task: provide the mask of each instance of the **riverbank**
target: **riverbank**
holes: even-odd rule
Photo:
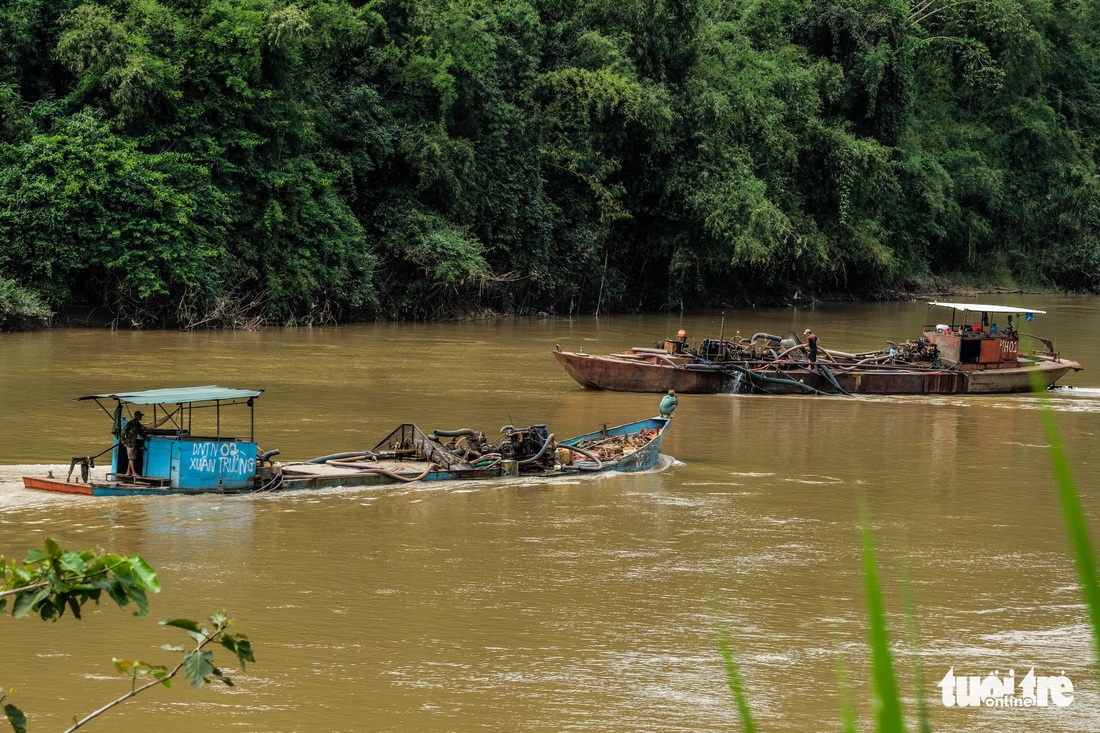
[[[270,327],[305,326],[341,326],[380,322],[452,322],[457,323],[519,317],[554,318],[564,316],[596,314],[596,310],[588,308],[567,314],[560,313],[551,307],[502,311],[484,306],[476,306],[435,319],[377,317],[373,319],[343,320],[332,318],[278,324],[259,313],[242,318],[211,318],[202,320],[201,326],[170,329],[152,328],[99,307],[75,307],[53,314],[36,300],[27,300],[25,293],[18,298],[0,299],[0,332],[32,331],[58,327],[104,328],[114,330],[230,330],[255,331]],[[934,277],[916,286],[878,292],[869,298],[843,291],[816,292],[795,288],[785,295],[771,291],[697,304],[686,311],[722,308],[803,307],[832,302],[899,302],[944,299],[975,299],[981,296],[1003,296],[1029,294],[1053,294],[1061,291],[1030,286],[979,283],[959,275]],[[599,308],[598,315],[657,313],[678,310],[668,307],[649,311]]]

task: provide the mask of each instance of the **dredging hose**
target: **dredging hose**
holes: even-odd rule
[[[438,468],[437,464],[433,463],[428,464],[427,468],[418,476],[414,477],[410,477],[399,474],[375,464],[368,463],[333,460],[329,460],[324,464],[344,468],[355,468],[359,470],[358,476],[377,474],[384,475],[403,482],[413,482],[421,480]]]
[[[258,493],[271,492],[279,489],[283,485],[284,477],[281,465],[277,464],[273,468],[273,474],[270,480],[265,484],[255,490]]]
[[[475,468],[482,469],[491,468],[501,463],[504,459],[503,454],[494,452],[484,454],[475,459],[470,462]],[[481,464],[487,461],[487,463]]]
[[[465,428],[460,429],[452,430],[433,430],[432,434],[427,437],[438,440],[441,437],[459,437],[464,436],[472,438],[478,438],[482,434],[476,430]]]
[[[592,467],[586,467],[575,464],[577,469],[581,471],[599,471],[603,469],[603,464],[600,458],[596,455],[586,450],[574,446],[562,445],[561,448],[577,453],[595,461],[596,466]]]
[[[842,388],[830,369],[826,365],[822,364],[820,366],[821,373],[825,375],[826,377],[841,395],[850,396],[848,392]]]
[[[309,464],[321,464],[326,463],[330,460],[336,460],[350,458],[361,458],[375,455],[370,450],[357,451],[332,454],[311,459],[303,462]]]
[[[829,394],[816,389],[802,382],[794,380],[767,376],[735,364],[724,364],[724,370],[731,370],[746,375],[752,380],[756,380],[765,383],[790,385],[799,387],[805,391],[823,395]],[[754,384],[754,388],[767,392],[766,388],[762,386]]]
[[[544,456],[555,437],[553,433],[550,433],[537,454],[532,457],[518,461],[517,462],[518,465],[528,465],[537,461]]]

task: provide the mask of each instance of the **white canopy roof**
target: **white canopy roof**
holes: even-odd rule
[[[158,389],[143,391],[97,394],[73,398],[77,400],[102,399],[111,398],[123,403],[146,405],[180,404],[194,402],[215,401],[254,398],[260,396],[263,391],[224,388],[212,385],[210,386]]]
[[[1047,311],[1030,308],[1011,306],[992,305],[957,303],[929,301],[928,305],[950,308],[960,311],[1019,314],[1021,313],[1044,314]]]

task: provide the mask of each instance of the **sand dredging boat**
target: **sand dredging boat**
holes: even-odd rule
[[[642,471],[655,467],[670,420],[662,417],[649,418],[560,440],[545,425],[505,426],[493,435],[467,428],[425,432],[412,423],[401,424],[369,449],[339,452],[300,462],[280,462],[278,450],[261,451],[254,437],[254,405],[264,391],[205,386],[87,395],[76,400],[94,400],[111,420],[109,445],[97,454],[71,457],[66,478],[52,475],[22,477],[25,488],[63,493],[102,496],[185,494],[238,494],[340,486],[380,485],[416,481],[441,481],[503,478],[520,476],[552,478],[589,473]],[[248,409],[248,437],[226,431],[222,411]],[[102,478],[93,477],[97,459],[111,464]],[[143,413],[135,405],[151,410],[152,418],[145,426]]]
[[[944,318],[928,319],[920,338],[887,343],[885,347],[856,354],[819,348],[816,363],[809,362],[808,346],[793,332],[780,336],[758,332],[748,339],[705,338],[697,348],[689,348],[683,333],[650,347],[636,347],[618,354],[594,355],[557,349],[553,354],[574,380],[586,388],[616,391],[700,393],[736,392],[770,394],[955,394],[1024,392],[1032,389],[1035,382],[1049,388],[1069,372],[1082,370],[1080,363],[1061,357],[1051,339],[1020,332],[1020,326],[1046,311],[1024,307],[930,301],[928,314],[943,313]]]

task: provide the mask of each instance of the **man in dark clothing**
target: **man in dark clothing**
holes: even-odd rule
[[[138,475],[135,465],[135,459],[140,441],[145,441],[147,427],[140,422],[143,416],[142,411],[135,411],[132,418],[123,426],[118,440],[125,447],[128,458],[128,467],[125,475],[133,476]],[[153,424],[151,428],[155,429],[171,417],[169,412],[165,417]]]
[[[136,475],[135,465],[134,463],[138,444],[138,440],[144,437],[145,428],[140,421],[143,416],[142,411],[136,411],[131,419],[127,421],[120,434],[120,441],[126,449],[128,460],[128,466],[126,475]]]
[[[808,348],[808,359],[811,371],[816,371],[816,364],[818,349],[818,337],[813,333],[811,329],[806,329],[804,332]]]

